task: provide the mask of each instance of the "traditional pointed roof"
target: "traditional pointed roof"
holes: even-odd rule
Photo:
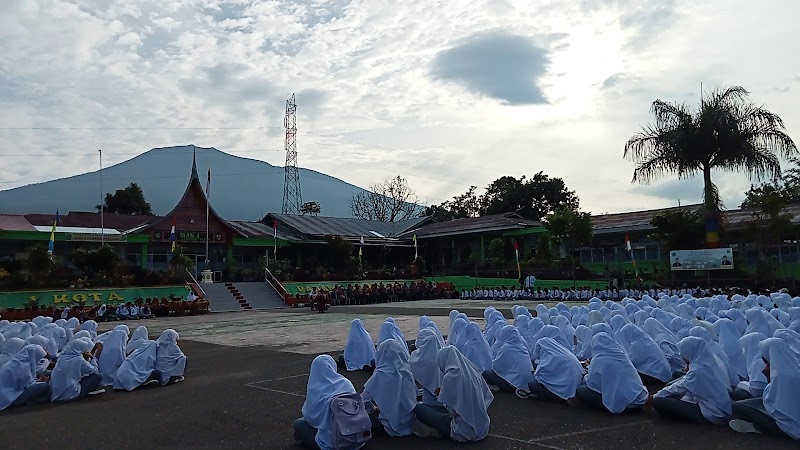
[[[196,147],[192,145],[193,151],[192,165],[190,179],[184,193],[173,209],[168,213],[158,220],[141,229],[140,233],[154,228],[158,228],[166,221],[171,225],[169,221],[181,208],[183,203],[191,196],[193,190],[203,204],[208,206],[209,216],[210,219],[215,219],[220,222],[232,232],[239,237],[244,236],[237,228],[232,225],[215,211],[208,198],[200,180],[197,169],[196,156]],[[209,170],[209,182],[210,180],[210,168]]]

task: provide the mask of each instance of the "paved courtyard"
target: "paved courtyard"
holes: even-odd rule
[[[447,313],[454,307],[482,321],[482,309],[487,303],[507,312],[513,303],[428,301],[380,305],[337,307],[322,315],[295,308],[264,312],[247,312],[129,322],[131,328],[146,324],[153,339],[165,328],[176,328],[185,341],[184,350],[189,358],[186,382],[167,387],[148,388],[130,393],[111,392],[72,404],[36,406],[0,412],[0,441],[4,449],[35,449],[48,447],[92,449],[119,448],[239,448],[294,449],[290,424],[301,412],[310,361],[319,353],[341,354],[352,318],[361,317],[374,338],[384,317],[392,315],[409,340],[415,337],[419,314],[428,314],[446,330]],[[465,447],[479,449],[665,449],[798,448],[797,442],[767,436],[737,434],[726,428],[673,422],[642,413],[617,416],[533,400],[521,400],[510,394],[498,393],[490,409],[492,423],[488,439]],[[368,449],[453,449],[465,446],[444,440],[411,437],[399,439],[377,438],[369,443]],[[360,390],[368,374],[346,373]]]

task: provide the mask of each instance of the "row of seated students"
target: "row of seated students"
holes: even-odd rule
[[[688,294],[698,298],[708,296],[721,294],[730,295],[743,293],[745,295],[758,292],[728,288],[716,288],[688,287],[684,286],[679,288],[663,287],[651,287],[647,286],[626,288],[609,287],[604,289],[594,289],[588,286],[574,288],[521,288],[514,286],[504,286],[478,287],[471,289],[465,289],[460,292],[460,299],[501,300],[565,300],[574,301],[595,298],[602,300],[620,300],[626,298],[640,299],[645,295],[655,298],[660,294],[684,296]]]
[[[179,334],[174,330],[166,329],[157,340],[150,340],[147,328],[140,325],[132,335],[124,323],[105,333],[97,334],[97,321],[88,320],[82,324],[76,318],[53,320],[49,317],[39,316],[28,322],[0,321],[0,409],[50,402],[59,403],[69,402],[105,392],[106,386],[117,390],[131,391],[147,385],[168,385],[183,381],[187,358],[181,349]]]
[[[365,304],[386,303],[392,301],[411,301],[433,299],[453,298],[457,294],[454,287],[451,283],[436,283],[425,281],[416,281],[400,283],[376,283],[350,284],[346,287],[337,284],[329,290],[323,287],[312,287],[307,296],[313,299],[320,295],[324,296],[331,305],[352,304]]]

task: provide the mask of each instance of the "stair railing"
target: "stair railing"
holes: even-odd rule
[[[188,268],[185,269],[185,270],[193,282],[193,285],[203,294],[202,297],[206,299],[206,294],[204,290],[200,285],[194,276]]]
[[[271,272],[265,266],[265,279],[268,284],[274,289],[286,304],[287,299],[289,296],[289,292]]]

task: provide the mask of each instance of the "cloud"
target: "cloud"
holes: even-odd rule
[[[475,93],[497,99],[510,105],[540,104],[547,103],[544,93],[537,83],[546,72],[549,61],[547,51],[536,46],[528,38],[502,32],[475,35],[445,51],[439,52],[433,63],[432,73],[435,78],[457,82]]]

